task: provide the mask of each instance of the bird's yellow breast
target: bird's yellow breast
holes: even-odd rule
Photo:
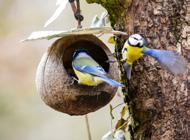
[[[78,78],[78,83],[83,85],[92,86],[96,86],[102,83],[104,81],[101,80],[97,77],[95,77],[89,74],[80,72],[81,71],[77,71],[75,68],[74,71],[76,75]]]
[[[142,57],[143,54],[142,53],[143,48],[136,47],[128,45],[127,47],[127,51],[126,56],[128,65],[129,64],[131,64],[135,61],[141,57]]]

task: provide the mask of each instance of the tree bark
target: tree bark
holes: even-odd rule
[[[130,127],[130,132],[133,140],[187,140],[190,136],[189,130],[190,126],[190,102],[189,98],[190,84],[190,21],[190,0],[132,0],[134,1],[122,0],[107,1],[101,0],[86,0],[90,3],[95,2],[100,4],[106,8],[111,17],[112,25],[115,29],[126,31],[129,35],[133,33],[141,33],[144,37],[148,39],[149,47],[160,49],[175,50],[185,57],[188,62],[188,72],[182,76],[175,77],[162,68],[156,61],[149,57],[144,57],[138,61],[133,65],[132,78],[128,83],[128,95],[126,100],[128,104],[130,112],[135,122]],[[122,41],[116,45],[116,49],[121,54]],[[109,10],[115,8],[119,9],[123,16],[118,16],[117,10]],[[123,7],[122,3],[127,3],[128,7]],[[123,81],[126,81],[126,77],[122,74]],[[122,55],[118,55],[118,61]],[[112,2],[116,2],[114,6]]]

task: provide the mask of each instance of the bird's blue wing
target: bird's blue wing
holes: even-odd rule
[[[106,73],[103,68],[102,68],[98,66],[93,66],[85,65],[83,66],[75,64],[73,65],[75,69],[81,72],[87,73],[97,76],[102,77],[106,77]]]
[[[182,56],[180,56],[177,52],[164,50],[151,49],[147,48],[143,50],[143,53],[152,57],[153,57],[163,66],[174,74],[176,75],[181,74],[182,74],[186,71],[187,67],[187,63]]]
[[[92,66],[86,65],[82,66],[78,65],[74,65],[74,68],[79,71],[85,73],[91,74],[98,77],[98,78],[114,87],[122,87],[125,85],[118,83],[120,82],[118,82],[114,80],[111,80],[113,79],[107,77],[106,73],[102,67],[96,66]]]
[[[98,77],[98,78],[107,83],[114,87],[124,87],[124,85],[118,82],[107,77]]]

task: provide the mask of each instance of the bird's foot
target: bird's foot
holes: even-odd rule
[[[78,79],[77,79],[73,76],[68,76],[65,82],[64,83],[66,84],[73,85],[76,80],[78,83]]]
[[[110,54],[107,55],[110,56],[116,57],[116,53],[112,53]]]
[[[118,61],[115,60],[107,60],[106,63],[114,63]]]

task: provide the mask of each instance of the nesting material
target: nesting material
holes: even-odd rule
[[[97,110],[109,103],[114,96],[117,90],[117,88],[111,86],[105,83],[102,84],[96,87],[92,87],[80,85],[76,83],[72,84],[68,80],[70,76],[75,76],[74,72],[72,68],[72,58],[74,51],[78,48],[84,48],[88,50],[92,56],[105,70],[112,79],[118,80],[118,67],[116,63],[109,64],[105,61],[109,60],[115,60],[115,59],[105,44],[95,36],[91,35],[76,35],[72,36],[67,36],[57,40],[49,49],[47,53],[44,54],[39,65],[37,70],[36,81],[37,89],[43,100],[47,105],[58,111],[72,115],[83,115]]]

